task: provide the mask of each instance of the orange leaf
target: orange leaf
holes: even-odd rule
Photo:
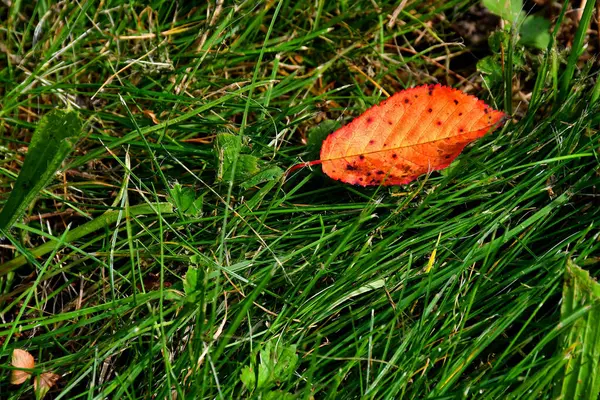
[[[397,185],[409,183],[422,174],[445,168],[456,158],[467,144],[493,130],[505,120],[505,114],[491,108],[475,97],[454,89],[439,85],[426,85],[398,92],[380,104],[372,107],[348,124],[330,135],[324,140],[319,161],[307,165],[321,164],[324,172],[330,177],[344,182],[363,186],[376,185]]]
[[[12,354],[12,358],[11,362],[13,367],[23,369],[33,369],[35,365],[33,356],[28,352],[24,350],[18,349],[14,349]],[[27,371],[19,370],[12,370],[10,380],[11,384],[19,385],[28,380],[31,375],[31,373]]]
[[[52,372],[45,372],[40,375],[35,377],[34,382],[34,391],[38,394],[38,398],[43,398],[49,390],[53,387],[60,377],[61,376]]]

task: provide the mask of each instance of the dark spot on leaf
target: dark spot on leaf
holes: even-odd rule
[[[383,175],[386,173],[384,171],[380,170],[379,169],[376,173],[379,175]]]
[[[418,98],[418,95],[414,95],[415,98]]]
[[[428,111],[430,113],[432,113],[433,109],[431,108],[429,108]]]
[[[363,179],[362,176],[361,178],[360,176],[359,181],[361,181],[362,183]]]
[[[450,155],[446,155],[445,158],[448,159],[452,156]]]
[[[392,158],[395,159],[397,159],[398,156],[395,152],[393,155],[392,153]]]
[[[359,154],[359,159],[362,160],[366,159],[365,158],[365,156],[361,154],[360,156]]]
[[[373,144],[376,142],[373,140],[369,140],[369,144]]]
[[[408,98],[405,98],[404,101],[405,104],[408,104],[410,102]]]
[[[372,175],[371,172],[367,172],[366,174],[367,176],[371,176]]]
[[[368,125],[369,124],[373,122],[373,118],[372,117],[368,117],[366,121],[367,121]]]
[[[369,183],[373,184],[378,182],[377,181],[376,179],[375,179],[371,179]]]
[[[439,126],[443,125],[442,124],[442,121],[438,121],[435,123]]]
[[[357,167],[350,165],[352,164],[347,164],[346,169],[346,170],[351,171],[353,171],[357,169]]]
[[[489,112],[489,111],[486,107],[484,110],[485,115],[486,114],[490,113]]]
[[[387,147],[387,144],[382,145],[385,147]]]
[[[462,116],[464,114],[461,112],[457,115]]]
[[[458,105],[459,103],[459,101],[455,99],[454,102],[455,105]]]
[[[388,121],[388,124],[391,125],[394,123],[392,121]]]
[[[459,131],[461,133],[465,132],[464,131],[464,128],[460,128]]]

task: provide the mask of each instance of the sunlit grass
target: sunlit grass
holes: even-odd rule
[[[299,398],[505,398],[511,391],[532,398],[551,398],[552,380],[544,381],[564,357],[556,349],[564,268],[569,258],[593,272],[598,255],[598,145],[595,76],[588,67],[554,53],[545,58],[516,45],[505,50],[516,59],[526,51],[527,68],[514,68],[524,96],[503,89],[511,84],[486,88],[471,61],[450,62],[473,49],[462,44],[451,23],[463,19],[472,2],[408,2],[391,28],[387,26],[399,2],[292,2],[191,5],[157,1],[141,8],[119,3],[41,3],[13,5],[4,34],[2,131],[2,187],[5,200],[22,162],[23,151],[40,116],[55,107],[76,107],[85,123],[84,137],[66,163],[66,172],[56,178],[2,243],[0,344],[6,361],[15,347],[33,353],[38,373],[51,370],[62,376],[48,396],[59,398],[239,398],[295,395]],[[261,167],[287,167],[315,158],[315,149],[305,145],[310,129],[327,120],[347,121],[385,98],[378,86],[391,93],[413,85],[436,82],[458,86],[503,109],[509,101],[516,115],[503,128],[469,146],[450,168],[397,188],[362,188],[336,183],[316,169],[305,168],[244,191],[239,183],[216,182],[217,159],[212,144],[216,133],[243,134],[244,151],[261,159]],[[256,372],[268,349],[270,355],[297,353],[298,363],[265,388],[247,388],[240,377],[245,368]],[[138,214],[138,208],[168,202],[176,182],[203,198],[202,213],[169,212],[169,206]],[[33,395],[32,384],[10,385],[7,361],[0,397],[10,399]],[[112,218],[82,237],[71,233],[107,211]],[[574,70],[566,91],[557,92],[561,76],[553,63]],[[188,268],[197,268],[197,281],[183,283]],[[25,254],[32,262],[12,267]],[[47,250],[42,258],[35,257],[38,245]]]

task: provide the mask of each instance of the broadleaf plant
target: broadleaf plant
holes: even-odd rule
[[[22,216],[26,209],[53,177],[60,168],[63,162],[73,149],[82,132],[82,124],[75,110],[55,110],[44,115],[38,124],[30,142],[28,151],[20,172],[9,196],[0,213],[0,231],[10,229],[15,222]]]

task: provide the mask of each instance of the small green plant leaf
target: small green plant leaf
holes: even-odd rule
[[[240,378],[246,389],[252,392],[255,388],[260,391],[264,391],[280,385],[290,379],[296,369],[298,358],[295,345],[289,346],[285,346],[275,341],[276,342],[267,342],[258,353],[260,361],[258,365],[258,371],[256,364],[256,354],[253,355],[251,365],[243,368],[241,372]]]
[[[241,137],[235,135],[222,133],[217,135],[214,146],[218,164],[217,175],[217,181],[224,182],[237,181],[251,177],[260,171],[258,163],[259,159],[252,155],[244,154],[240,154],[243,148]]]
[[[187,187],[182,187],[180,184],[176,183],[170,191],[169,200],[173,206],[177,208],[183,215],[195,217],[199,217],[202,213],[203,195],[197,198],[194,189]]]
[[[242,147],[242,141],[240,136],[222,133],[217,135],[214,143],[218,166],[217,175],[217,181],[231,181],[233,178],[233,167],[240,154]]]
[[[278,179],[283,175],[283,170],[278,167],[272,167],[261,171],[256,174],[245,181],[240,185],[245,190],[262,183]]]
[[[510,33],[505,30],[499,30],[492,32],[488,38],[488,43],[490,50],[494,53],[500,53],[503,48],[507,48],[509,44]]]
[[[202,281],[201,276],[201,270],[194,265],[190,265],[185,275],[183,282],[185,297],[186,301],[192,303],[196,303],[198,293],[200,292],[199,287]]]
[[[569,260],[566,269],[561,308],[561,319],[564,319],[583,307],[588,307],[589,311],[570,326],[561,336],[559,343],[559,351],[569,358],[562,379],[562,384],[557,385],[555,397],[565,399],[597,399],[600,393],[600,332],[598,328],[600,324],[600,285],[585,271]]]
[[[307,133],[306,143],[307,157],[310,159],[315,159],[319,157],[320,150],[323,142],[327,137],[330,134],[338,129],[342,126],[341,122],[336,120],[325,120],[317,125],[309,129]]]
[[[503,74],[502,67],[497,57],[493,56],[487,56],[477,62],[477,69],[482,75],[483,79],[486,83],[487,87],[494,88],[499,85],[503,82]]]
[[[9,229],[22,215],[30,204],[48,183],[59,169],[65,158],[70,154],[81,134],[82,124],[75,110],[54,110],[43,116],[33,134],[25,160],[9,197],[0,213],[0,230]]]
[[[299,397],[291,393],[280,390],[273,390],[264,394],[262,398],[264,400],[295,400]]]
[[[186,209],[186,215],[190,215],[195,217],[199,217],[202,214],[203,196],[196,198],[192,203],[189,208]]]
[[[258,376],[257,389],[262,390],[266,389],[270,389],[274,384],[274,382],[271,378],[272,372],[271,365],[270,361],[266,358],[262,357],[262,350],[261,352],[261,357],[260,364],[258,370]]]
[[[514,25],[522,18],[523,0],[482,0],[482,4],[492,13],[499,16]]]
[[[255,373],[253,367],[245,366],[247,367],[242,368],[240,376],[240,380],[241,380],[246,389],[252,392],[256,386],[256,378]]]
[[[268,388],[286,381],[290,378],[295,370],[298,359],[295,345],[289,346],[284,346],[278,343],[268,342],[260,352],[260,362],[258,378],[258,388]]]
[[[551,39],[550,28],[551,24],[549,20],[540,16],[530,15],[525,18],[519,30],[520,36],[520,42],[522,45],[539,49],[547,49]]]
[[[246,179],[258,173],[260,170],[258,163],[259,159],[257,157],[250,155],[243,154],[239,156],[236,167],[235,176],[235,180],[241,180]]]
[[[185,298],[185,302],[196,304],[204,295],[204,287],[206,284],[205,277],[206,279],[206,270],[204,267],[204,263],[198,255],[192,255],[190,258],[190,264],[183,279],[183,283]]]
[[[309,129],[307,137],[307,145],[316,147],[320,149],[322,143],[325,138],[330,134],[341,127],[341,123],[336,120],[325,120],[310,129]]]

